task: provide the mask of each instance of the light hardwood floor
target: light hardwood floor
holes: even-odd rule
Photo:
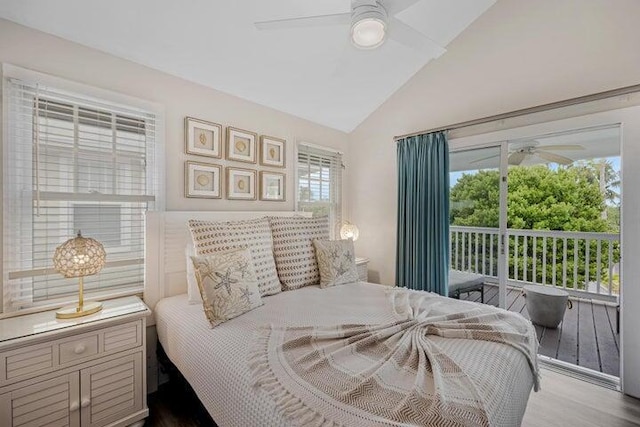
[[[542,368],[542,388],[540,392],[531,394],[529,402],[522,425],[524,427],[565,427],[569,426],[592,427],[617,427],[636,426],[640,425],[640,400],[629,397],[617,392]]]
[[[612,427],[640,426],[640,400],[625,396],[618,392],[601,387],[542,368],[542,390],[536,394],[532,392],[522,425],[524,427]],[[169,383],[162,386],[159,391],[149,396],[150,415],[144,427],[210,427],[215,425],[193,393],[176,384]]]

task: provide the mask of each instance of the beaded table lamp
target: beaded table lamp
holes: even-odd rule
[[[105,263],[106,255],[103,245],[94,239],[82,237],[79,230],[77,237],[68,240],[64,243],[56,248],[53,259],[54,269],[67,278],[79,277],[79,299],[77,305],[64,307],[56,312],[56,317],[62,319],[67,319],[80,317],[96,313],[102,309],[102,303],[93,301],[85,302],[83,296],[83,277],[96,274],[101,270]]]
[[[358,239],[359,235],[359,231],[358,227],[354,224],[347,221],[345,221],[340,230],[340,237],[343,239],[351,239],[354,241]]]

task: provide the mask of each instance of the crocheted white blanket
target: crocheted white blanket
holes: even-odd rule
[[[492,363],[489,359],[481,382],[469,376],[457,361],[461,358],[484,357],[477,353],[476,340],[494,342],[498,354],[502,345],[517,349],[527,361],[534,377],[534,387],[538,391],[537,343],[535,331],[530,322],[517,314],[487,306],[470,307],[467,311],[443,313],[431,294],[400,289],[389,293],[396,312],[407,319],[385,325],[340,325],[333,327],[267,327],[258,331],[258,338],[249,357],[250,368],[256,385],[270,395],[282,415],[294,424],[307,426],[360,425],[489,426],[491,412],[497,409],[503,396],[495,393],[488,395],[482,387],[495,378],[495,382],[505,381],[498,372],[492,372]],[[456,340],[445,349],[442,342]]]

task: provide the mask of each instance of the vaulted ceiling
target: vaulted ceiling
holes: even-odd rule
[[[376,50],[359,50],[350,45],[349,26],[304,27],[284,30],[258,31],[252,23],[256,21],[323,14],[343,13],[350,11],[350,0],[187,0],[112,0],[99,2],[82,0],[3,0],[0,4],[0,17],[79,43],[218,90],[346,132],[350,132],[430,60],[437,60],[435,52],[413,50],[390,39]],[[450,42],[493,4],[496,0],[421,0],[395,17],[445,48]]]

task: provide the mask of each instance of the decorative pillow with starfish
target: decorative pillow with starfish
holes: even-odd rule
[[[196,279],[202,297],[205,314],[213,327],[249,311],[263,304],[260,295],[255,271],[250,251],[246,248],[218,252],[204,256],[192,256]]]
[[[331,286],[349,283],[358,282],[359,278],[355,262],[355,254],[353,242],[350,238],[346,240],[313,240],[315,249],[319,271],[321,276],[320,285],[323,288]]]

